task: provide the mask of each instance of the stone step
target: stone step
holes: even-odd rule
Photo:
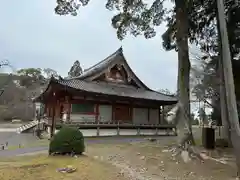
[[[36,120],[34,120],[32,121],[27,124],[23,125],[20,127],[16,129],[16,132],[19,134],[25,131],[35,127],[36,125],[37,127],[38,121]],[[44,123],[43,119],[41,122],[40,120],[40,123]]]

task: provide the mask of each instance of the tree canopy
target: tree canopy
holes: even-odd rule
[[[68,73],[68,77],[73,78],[71,77],[76,77],[80,76],[83,72],[82,68],[79,61],[77,61],[79,60],[75,61],[73,65],[70,69]]]
[[[105,5],[108,10],[119,12],[112,19],[112,26],[116,29],[118,38],[122,39],[129,33],[135,36],[143,35],[147,38],[153,38],[156,34],[156,29],[163,21],[167,22],[167,31],[162,35],[163,41],[163,46],[168,50],[176,49],[176,5],[171,9],[167,9],[163,6],[165,2],[172,2],[168,0],[155,0],[151,3],[140,0],[137,1],[133,0],[107,0]],[[188,0],[187,6],[188,16],[188,22],[189,26],[188,31],[190,42],[198,44],[203,51],[212,51],[216,52],[217,40],[217,30],[216,26],[217,16],[217,7],[216,0]],[[232,55],[234,57],[238,54],[240,43],[238,37],[240,30],[239,24],[240,20],[240,10],[234,1],[226,1],[226,11],[228,27],[228,32]],[[60,15],[66,15],[70,14],[76,16],[81,6],[86,6],[90,0],[79,0],[75,1],[57,0],[57,5],[55,9],[55,12]]]

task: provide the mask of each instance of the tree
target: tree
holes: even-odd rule
[[[77,62],[76,60],[68,73],[68,77],[73,78],[71,77],[76,77],[80,76],[83,72],[79,61],[77,59]]]
[[[59,77],[58,73],[56,73],[58,72],[50,68],[44,68],[43,71],[46,75],[46,78],[49,79],[52,77],[57,78]]]
[[[200,108],[198,112],[198,116],[201,122],[203,122],[203,124],[207,124],[208,123],[207,120],[207,116],[204,108]]]
[[[220,39],[222,43],[221,44],[222,56],[220,60],[220,61],[222,68],[222,73],[224,81],[224,88],[225,92],[221,94],[226,98],[226,100],[228,115],[227,123],[231,129],[230,134],[231,139],[234,149],[236,157],[236,161],[238,170],[238,173],[240,173],[240,154],[239,156],[240,146],[239,142],[240,138],[240,131],[238,115],[237,108],[235,92],[234,82],[232,70],[231,56],[228,37],[227,32],[226,34],[227,29],[224,5],[223,0],[217,2],[218,11],[219,23],[218,23]]]
[[[60,76],[58,75],[57,71],[54,70],[50,68],[43,68],[45,69],[37,68],[24,68],[17,71],[17,75],[21,76],[20,77],[20,85],[27,88],[31,87],[35,87],[34,85],[38,86],[40,85],[44,85],[47,81],[48,80],[52,77],[59,79]]]
[[[238,152],[240,147],[238,144],[239,139],[236,135],[236,131],[239,130],[236,116],[232,116],[230,119],[230,115],[236,115],[236,107],[232,108],[226,107],[226,104],[235,106],[235,103],[229,103],[228,101],[222,102],[226,97],[227,92],[223,92],[223,90],[229,89],[230,85],[232,85],[235,83],[231,83],[223,88],[223,83],[229,83],[233,78],[228,79],[228,81],[226,77],[231,77],[231,65],[229,68],[229,64],[223,62],[227,59],[231,59],[238,58],[239,50],[239,43],[240,43],[237,32],[239,32],[239,25],[238,27],[239,21],[240,7],[235,5],[235,1],[225,1],[225,10],[222,3],[222,16],[220,16],[219,9],[221,1],[212,1],[212,9],[206,8],[204,9],[212,10],[207,12],[208,16],[207,17],[211,19],[210,23],[206,26],[206,30],[211,33],[206,34],[206,36],[210,41],[206,40],[201,44],[204,51],[211,52],[208,54],[212,54],[217,57],[217,61],[220,71],[219,70],[220,75],[224,73],[221,72],[225,70],[224,77],[220,77],[220,89],[221,111],[221,115],[224,123],[226,120],[225,126],[230,124],[231,129],[235,129],[235,131],[231,131],[230,135],[231,139],[235,141],[233,144],[235,150],[238,149],[236,152]],[[240,156],[236,153],[238,169],[240,172]],[[234,97],[233,88],[231,88],[231,93],[227,96],[230,97],[231,95],[231,100],[234,101]],[[203,5],[204,4],[209,6],[209,1],[204,1]],[[221,24],[218,22],[222,22],[222,24],[226,24],[227,28],[223,25],[220,29]],[[229,118],[224,118],[224,114],[228,114]],[[224,35],[224,43],[221,43],[222,37]],[[231,46],[228,48],[222,48],[228,46],[228,44]],[[226,67],[228,67],[228,71],[225,72]],[[218,19],[217,13],[219,13],[219,17]],[[227,18],[224,16],[226,12]],[[224,112],[230,112],[232,113],[223,113]],[[226,50],[230,48],[230,51]],[[227,111],[224,109],[227,108]],[[224,32],[222,31],[224,28]],[[229,129],[228,127],[225,129]]]
[[[25,69],[21,69],[16,72],[20,75],[32,77],[35,79],[40,79],[42,75],[42,70],[39,68],[23,68]]]
[[[214,70],[211,74],[216,83],[212,86],[206,86],[211,87],[211,91],[209,91],[211,95],[212,105],[214,109],[213,117],[216,119],[220,119],[220,116],[222,116],[223,123],[226,121],[226,115],[225,110],[226,102],[222,102],[223,100],[223,95],[221,95],[221,104],[220,101],[220,96],[222,89],[223,84],[221,75],[221,70],[220,66],[218,62],[221,57],[221,41],[219,41],[219,34],[220,30],[218,26],[217,6],[216,1],[212,1],[212,5],[213,9],[207,14],[211,17],[212,25],[207,27],[208,32],[215,32],[208,35],[207,33],[207,39],[212,39],[206,43],[202,43],[202,49],[206,54],[204,58],[207,58],[211,60],[207,62],[212,66],[215,66]],[[230,47],[230,51],[233,65],[232,68],[233,68],[235,89],[237,100],[239,95],[238,80],[240,76],[238,76],[238,62],[233,59],[239,59],[239,52],[240,42],[238,37],[239,33],[239,27],[237,24],[239,23],[240,19],[238,15],[240,14],[240,7],[235,5],[235,1],[226,1],[225,6],[225,10],[227,18],[227,28],[229,40]],[[229,128],[226,123],[223,124],[227,131]],[[203,87],[203,81],[200,86]],[[205,4],[208,3],[208,1],[205,1]],[[223,107],[220,107],[220,103],[221,105]],[[206,76],[203,78],[206,79]]]
[[[20,79],[20,85],[28,88],[29,87],[33,85],[35,83],[39,83],[43,84],[45,83],[45,79],[43,75],[42,74],[42,69],[40,68],[25,68],[18,70],[17,73],[21,78]]]
[[[0,78],[1,79],[0,82],[0,96],[3,94],[6,87],[9,83],[10,82],[12,81],[12,76],[13,76],[11,72],[6,78],[6,76],[2,76],[5,78]],[[0,61],[0,68],[9,67],[10,67],[10,68],[13,72],[13,67],[11,65],[8,60],[2,60],[4,61]]]
[[[197,57],[194,57],[194,61],[195,60],[199,61],[197,65],[196,66],[192,66],[192,78],[196,81],[193,86],[192,92],[193,94],[199,101],[207,103],[210,107],[212,106],[211,102],[214,98],[218,98],[219,96],[219,84],[220,86],[219,80],[220,82],[219,76],[218,69],[217,65],[218,57],[211,57],[205,60],[203,60],[201,56]]]
[[[11,66],[10,62],[9,62],[5,60],[0,62],[0,67],[2,68],[6,67],[11,69],[12,73],[1,73],[0,78],[1,97],[0,100],[0,109],[1,119],[4,120],[10,120],[14,118],[19,118],[23,120],[30,120],[33,116],[33,107],[32,100],[28,98],[26,89],[21,88],[18,83],[18,82],[24,74],[23,71],[20,71],[21,75],[20,76],[14,73],[16,73],[16,72],[13,66]]]

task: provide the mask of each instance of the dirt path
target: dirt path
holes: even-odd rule
[[[154,142],[132,142],[118,145],[108,144],[110,145],[102,144],[93,144],[87,148],[87,154],[95,158],[109,163],[119,168],[122,175],[132,179],[133,180],[165,180],[163,179],[172,180],[228,180],[235,179],[234,177],[236,170],[232,167],[208,160],[203,163],[199,161],[192,161],[186,164],[179,159],[173,159],[170,152],[164,152],[165,146],[162,141],[161,144]]]

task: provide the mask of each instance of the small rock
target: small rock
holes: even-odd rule
[[[141,156],[140,159],[143,160],[145,159],[145,156]]]
[[[189,175],[191,176],[195,174],[194,172],[190,172]]]
[[[203,158],[205,160],[209,159],[209,156],[206,155],[206,153],[200,153],[201,158]]]
[[[192,159],[190,159],[188,151],[182,151],[181,154],[181,156],[184,162],[186,163],[190,161]]]
[[[138,155],[140,155],[139,151],[137,154]]]
[[[164,166],[164,164],[160,164],[157,166],[162,167]]]
[[[163,150],[161,151],[165,153],[167,152],[169,152],[171,151],[167,149],[165,149]]]
[[[142,168],[141,171],[143,173],[147,171],[147,168]]]
[[[124,170],[121,170],[118,174],[118,175],[123,176],[124,176]]]
[[[70,165],[66,166],[68,167],[62,168],[57,169],[57,172],[66,173],[72,173],[76,171],[76,168],[74,168]]]
[[[109,155],[108,160],[110,160],[110,161],[114,159],[114,156],[110,156]]]
[[[98,159],[98,156],[94,156],[94,159]]]
[[[149,138],[147,139],[151,142],[156,142],[158,140],[154,138]]]

